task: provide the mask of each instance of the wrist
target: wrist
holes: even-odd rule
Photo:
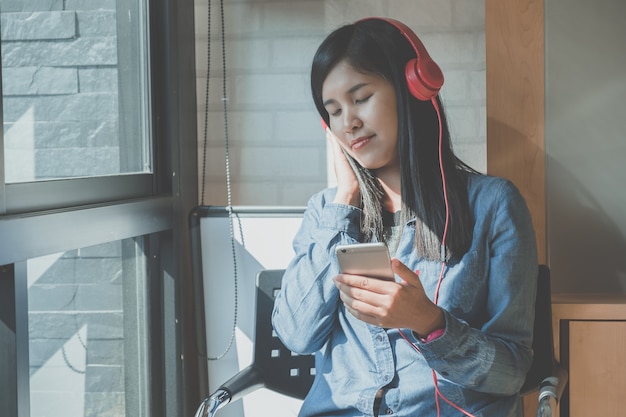
[[[335,203],[353,206],[356,207],[360,207],[361,200],[359,192],[354,193],[344,192],[346,193],[341,192],[337,192],[333,201]]]
[[[445,332],[445,328],[438,328],[429,333],[427,336],[423,337],[418,337],[419,341],[423,343],[428,343],[442,336]]]
[[[442,310],[437,306],[433,304],[434,309],[428,324],[422,328],[419,332],[415,332],[415,336],[422,342],[426,342],[431,341],[439,337],[444,333],[445,329],[445,316]]]

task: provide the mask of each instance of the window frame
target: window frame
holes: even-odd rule
[[[165,99],[163,86],[155,83],[154,70],[163,67],[166,54],[152,42],[155,38],[154,33],[159,27],[156,22],[167,23],[167,17],[160,17],[158,9],[161,3],[167,3],[169,0],[145,0],[149,31],[146,41],[149,54],[149,73],[146,82],[149,107],[146,111],[151,112],[149,131],[145,132],[138,126],[145,124],[143,106],[137,101],[144,101],[135,94],[128,93],[132,85],[142,85],[142,70],[132,58],[142,52],[131,43],[118,39],[118,55],[127,57],[129,65],[118,65],[118,105],[120,142],[129,145],[127,151],[134,155],[144,154],[141,146],[128,138],[131,133],[147,134],[152,141],[152,148],[150,165],[153,172],[143,172],[139,169],[135,172],[108,175],[39,180],[22,182],[7,183],[5,175],[5,151],[4,128],[0,134],[0,215],[59,209],[90,204],[101,204],[106,202],[148,197],[159,192],[157,178],[157,166],[163,162],[158,160],[155,149],[157,146],[155,132],[163,127],[164,116],[155,112],[156,106]],[[118,32],[129,34],[140,30],[126,19],[116,19]],[[117,14],[123,16],[130,15],[128,0],[116,0]],[[139,108],[138,118],[121,118],[125,107]],[[4,127],[3,99],[0,103],[0,121]],[[140,7],[134,7],[133,13],[137,16],[145,14],[139,11]],[[0,94],[3,98],[2,88],[0,84]],[[0,65],[0,77],[3,72]]]
[[[5,201],[4,214],[13,214],[35,212],[98,204],[104,204],[111,201],[120,201],[152,196],[155,185],[154,174],[139,173],[141,174],[126,174],[54,180],[48,180],[5,184],[4,197]]]

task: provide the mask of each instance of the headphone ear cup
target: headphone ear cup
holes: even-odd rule
[[[439,67],[432,59],[426,58],[413,58],[406,63],[405,70],[405,75],[409,91],[417,99],[423,101],[429,101],[439,93],[444,81],[443,74]]]

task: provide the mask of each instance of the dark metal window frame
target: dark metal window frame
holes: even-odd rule
[[[151,58],[153,174],[134,174],[37,182],[6,185],[4,175],[4,138],[0,130],[0,383],[0,409],[16,417],[30,417],[28,346],[28,310],[25,263],[27,259],[67,250],[133,237],[144,237],[148,264],[150,316],[151,417],[172,417],[191,415],[206,392],[206,364],[198,358],[195,346],[195,316],[192,302],[182,302],[193,298],[188,214],[197,203],[198,193],[197,167],[196,102],[193,0],[150,0],[150,42]],[[3,114],[0,100],[0,123]]]

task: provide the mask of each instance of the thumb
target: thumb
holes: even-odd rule
[[[393,258],[391,261],[392,271],[397,275],[406,283],[410,285],[415,287],[422,288],[421,282],[419,278],[418,271],[414,272],[409,269],[406,265],[396,258]]]

